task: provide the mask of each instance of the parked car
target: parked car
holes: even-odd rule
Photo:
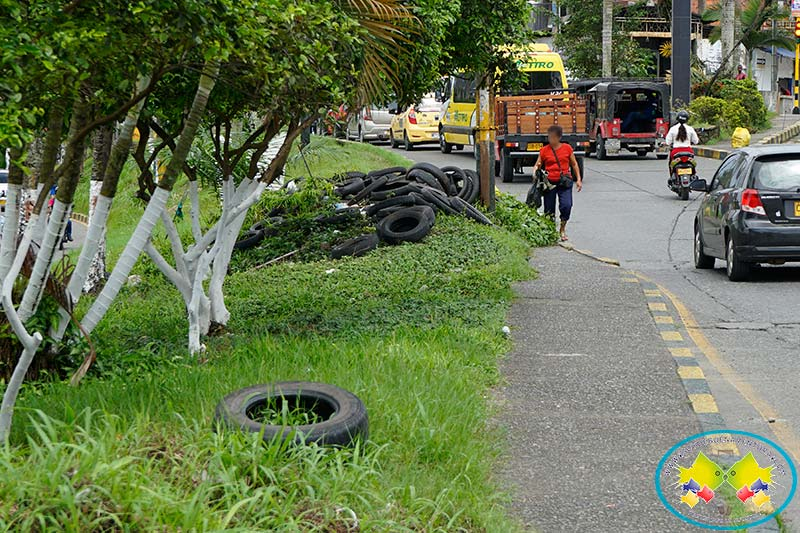
[[[373,105],[366,106],[355,112],[351,113],[348,121],[346,134],[348,139],[355,140],[362,142],[373,141],[384,141],[389,139],[389,130],[393,117],[388,108]]]
[[[7,200],[8,178],[8,170],[0,169],[0,211],[5,211],[5,208]]]
[[[394,115],[390,127],[390,141],[392,148],[397,148],[402,142],[406,151],[410,151],[416,146],[422,144],[439,143],[439,120],[442,104],[433,97],[424,97],[420,103],[409,107],[405,112]]]
[[[713,269],[716,258],[726,261],[728,277],[733,281],[742,281],[748,278],[754,265],[760,263],[781,264],[800,261],[800,148],[796,145],[765,145],[736,150],[725,159],[710,182],[699,178],[692,185],[692,189],[706,193],[695,219],[694,230],[694,261],[697,269]]]

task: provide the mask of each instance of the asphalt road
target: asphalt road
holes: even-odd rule
[[[694,192],[689,202],[683,202],[666,188],[666,163],[651,156],[646,159],[629,156],[603,161],[587,158],[583,193],[575,194],[575,207],[568,231],[572,244],[600,256],[618,259],[623,267],[643,274],[671,292],[693,317],[709,342],[697,358],[728,428],[751,431],[777,441],[800,463],[800,294],[800,266],[761,267],[750,282],[734,284],[728,281],[721,261],[712,271],[695,271],[692,262],[692,229],[700,195]],[[411,159],[441,165],[475,166],[471,149],[449,155],[441,154],[435,145],[403,153]],[[528,179],[519,179],[513,184],[497,183],[499,189],[523,199],[530,185]],[[699,175],[710,179],[720,162],[715,160],[698,158]],[[789,509],[788,517],[795,524],[800,524],[800,504],[796,498]],[[619,320],[614,326],[623,334],[628,326]]]

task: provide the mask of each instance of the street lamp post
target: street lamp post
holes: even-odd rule
[[[674,109],[680,108],[689,104],[691,93],[690,49],[691,45],[691,0],[672,0],[672,48],[671,61],[672,93],[672,105]]]
[[[795,17],[794,30],[794,35],[796,39],[795,48],[794,66],[793,85],[793,107],[792,114],[800,114],[800,18]]]

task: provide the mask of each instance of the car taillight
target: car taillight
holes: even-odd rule
[[[519,147],[519,143],[517,142],[506,142],[505,145],[510,148],[517,148]]]
[[[410,110],[407,117],[410,124],[417,124],[417,120],[416,115],[414,110]]]
[[[621,121],[619,118],[615,118],[612,123],[611,130],[611,135],[615,137],[620,135],[621,131]]]
[[[367,107],[364,111],[364,120],[372,121],[371,107]]]
[[[766,216],[766,212],[759,194],[757,190],[753,189],[747,189],[743,191],[741,201],[741,209],[746,212],[764,216]]]

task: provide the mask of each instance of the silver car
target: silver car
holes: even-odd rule
[[[392,119],[392,115],[387,108],[375,106],[374,105],[365,107],[351,114],[348,120],[346,134],[348,139],[355,140],[362,142],[379,140],[384,141],[389,140],[389,129]]]

